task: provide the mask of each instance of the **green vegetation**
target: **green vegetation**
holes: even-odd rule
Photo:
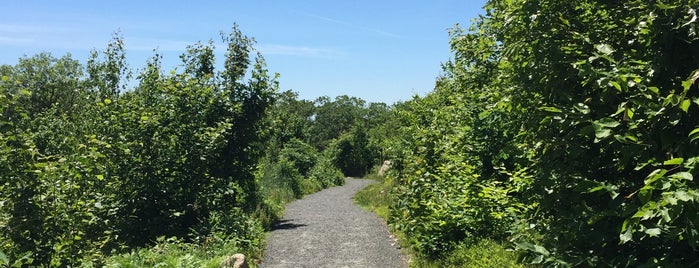
[[[370,174],[363,179],[370,179],[378,182],[370,185],[358,192],[353,198],[354,202],[362,207],[377,214],[379,216],[385,220],[388,220],[388,209],[390,202],[388,195],[392,182],[384,180],[384,177],[380,177],[373,174]]]
[[[259,259],[266,229],[282,215],[285,202],[342,182],[345,176],[365,176],[371,167],[389,158],[394,164],[387,176],[358,194],[357,202],[383,216],[414,255],[413,266],[520,267],[524,265],[563,267],[691,267],[699,265],[698,204],[699,138],[699,23],[696,0],[654,1],[597,1],[491,0],[469,29],[455,28],[450,31],[453,59],[443,64],[444,71],[430,94],[391,106],[346,96],[301,100],[291,91],[279,92],[275,76],[267,73],[264,60],[253,48],[254,41],[236,29],[221,38],[227,49],[222,71],[216,70],[213,42],[193,44],[182,57],[181,71],[163,72],[157,53],[136,76],[136,86],[126,88],[134,74],[126,65],[123,41],[117,35],[103,53],[95,52],[84,66],[67,55],[58,59],[46,53],[20,59],[16,66],[0,65],[0,266],[210,266],[235,250]]]
[[[455,246],[453,250],[446,254],[442,259],[434,260],[427,258],[413,258],[412,267],[447,267],[480,268],[500,267],[507,268],[513,268],[526,267],[518,263],[516,254],[510,250],[509,251],[500,244],[487,240],[481,240],[468,246],[461,244]]]
[[[445,254],[439,259],[432,259],[417,252],[411,252],[410,247],[410,242],[404,233],[394,229],[394,234],[405,248],[406,254],[411,255],[411,267],[525,267],[518,263],[518,259],[516,254],[513,250],[509,250],[498,243],[488,240],[482,240],[469,245],[461,244],[455,246],[453,250]],[[390,176],[388,178],[378,176],[373,173],[364,178],[378,181],[363,189],[354,196],[354,201],[359,205],[366,209],[375,213],[386,221],[389,215],[389,207],[391,203],[389,193],[394,182],[392,182]]]
[[[106,267],[170,267],[200,267],[217,268],[221,267],[221,263],[225,257],[235,254],[240,248],[236,238],[228,239],[223,239],[219,237],[212,237],[208,240],[201,243],[187,243],[175,237],[166,239],[162,237],[156,240],[155,245],[148,248],[141,248],[127,253],[111,256],[106,259],[103,264]],[[82,263],[82,267],[101,267],[88,261]]]
[[[375,104],[365,105],[364,100],[342,96],[330,101],[326,96],[314,102],[301,100],[291,91],[279,92],[276,76],[267,72],[264,58],[253,48],[254,41],[234,27],[230,33],[221,36],[227,52],[221,70],[215,70],[214,42],[192,44],[181,57],[181,69],[164,73],[158,52],[136,76],[126,64],[123,39],[116,34],[102,54],[95,51],[84,66],[69,55],[57,59],[47,53],[21,58],[15,66],[0,65],[0,252],[0,266],[24,267],[109,266],[145,267],[216,266],[218,260],[237,251],[253,259],[261,257],[265,229],[281,216],[286,202],[324,188],[344,183],[344,175],[362,175],[374,156],[366,148],[368,141],[362,129],[372,123]],[[362,167],[354,168],[353,163],[362,163]]]
[[[699,175],[699,55],[699,22],[696,18],[697,1],[624,1],[620,2],[515,0],[487,2],[485,15],[476,19],[468,30],[455,27],[451,32],[453,59],[444,64],[444,73],[430,94],[396,105],[394,109],[397,125],[383,155],[394,160],[388,222],[396,230],[404,234],[416,254],[441,265],[467,263],[458,259],[498,244],[514,250],[520,262],[547,266],[622,267],[656,266],[685,267],[698,265],[699,241],[697,234],[699,192],[695,178]]]

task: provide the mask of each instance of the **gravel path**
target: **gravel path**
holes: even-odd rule
[[[355,205],[351,199],[354,194],[374,181],[367,180],[347,178],[344,186],[330,188],[290,203],[286,207],[284,219],[277,223],[267,240],[266,255],[260,267],[331,267],[335,268],[344,267],[408,267],[396,242],[389,237],[388,228],[381,218]]]

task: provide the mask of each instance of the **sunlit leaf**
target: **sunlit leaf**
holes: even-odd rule
[[[599,120],[594,122],[597,125],[601,127],[614,128],[620,125],[620,123],[616,120],[609,118],[603,118]]]
[[[0,252],[0,264],[6,265],[9,264],[9,260],[7,256],[1,251]]]
[[[693,180],[693,176],[691,173],[687,172],[677,172],[679,173],[672,174],[670,177],[679,179],[691,181]]]
[[[680,109],[686,113],[689,109],[692,102],[688,99],[686,99],[682,101],[679,107]]]
[[[674,196],[679,200],[686,202],[692,200],[693,198],[685,191],[677,191]]]
[[[652,237],[655,237],[660,235],[661,234],[661,230],[658,228],[650,228],[645,230],[645,233]]]
[[[680,165],[684,162],[684,158],[672,158],[674,159],[667,160],[663,162],[663,165]]]
[[[614,50],[610,45],[606,44],[599,44],[594,47],[598,50],[597,51],[605,55],[609,55],[613,53],[614,51]]]
[[[699,128],[696,128],[690,132],[688,136],[691,140],[691,141],[695,141],[695,140],[699,139]]]
[[[609,84],[613,86],[616,90],[617,88],[617,91],[622,91],[622,87],[621,86],[618,82],[614,81],[610,81]]]
[[[627,228],[626,230],[619,235],[620,241],[621,244],[628,242],[632,240],[633,236],[631,228]]]
[[[546,111],[548,112],[559,113],[563,112],[561,110],[555,107],[541,107],[540,110]]]
[[[659,92],[659,88],[657,87],[649,87],[648,89],[652,92],[656,94],[657,94],[661,93]]]

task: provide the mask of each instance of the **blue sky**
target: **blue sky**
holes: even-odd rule
[[[415,94],[423,95],[433,88],[435,79],[441,72],[441,64],[450,58],[448,31],[456,23],[465,26],[482,11],[485,0],[460,0],[400,1],[365,0],[343,1],[299,0],[163,1],[42,1],[23,0],[3,2],[0,20],[0,64],[15,64],[19,57],[46,51],[58,57],[70,52],[74,58],[84,62],[90,50],[105,48],[113,32],[120,30],[125,40],[129,64],[132,69],[142,68],[156,47],[164,57],[164,68],[173,69],[180,63],[178,57],[187,45],[198,41],[219,40],[219,31],[228,31],[235,22],[244,34],[257,39],[256,47],[267,60],[269,71],[281,73],[280,82],[281,90],[292,89],[305,99],[314,99],[321,96],[351,95],[370,101],[391,103],[409,99]]]

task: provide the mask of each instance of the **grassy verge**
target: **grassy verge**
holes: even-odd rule
[[[236,253],[246,253],[246,256],[257,255],[260,253],[245,252],[244,248],[236,238],[228,238],[212,235],[201,243],[187,243],[175,237],[167,238],[160,238],[153,247],[135,249],[128,253],[113,255],[97,263],[88,260],[83,262],[82,267],[123,267],[127,268],[156,267],[221,267],[221,262],[227,257]],[[247,260],[251,267],[256,267],[256,263],[251,259]]]
[[[368,186],[356,194],[353,199],[355,203],[367,210],[375,213],[386,221],[388,218],[388,208],[390,203],[388,195],[388,191],[390,188],[390,181],[385,181],[384,178],[373,175],[369,175],[363,178],[366,179],[370,179],[378,182]]]
[[[414,258],[411,267],[427,267],[431,268],[446,267],[472,267],[476,268],[497,267],[511,267],[516,268],[525,266],[517,262],[517,254],[508,250],[502,245],[496,242],[488,240],[482,240],[475,244],[469,246],[462,244],[457,246],[454,250],[447,253],[441,258],[436,260],[420,257]]]
[[[445,252],[441,258],[437,259],[431,259],[412,251],[408,237],[404,234],[396,230],[392,229],[392,231],[402,246],[404,253],[410,257],[410,266],[413,267],[484,267],[527,267],[517,262],[517,255],[501,244],[490,240],[483,240],[471,245],[458,245],[453,251]],[[360,191],[354,197],[355,203],[367,210],[372,211],[385,220],[388,220],[389,212],[389,207],[391,202],[390,191],[393,184],[393,179],[381,177],[371,174],[364,178],[377,181],[377,183],[372,184]]]

